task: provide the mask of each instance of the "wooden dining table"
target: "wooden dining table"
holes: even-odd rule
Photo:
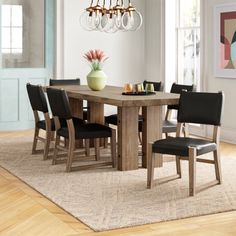
[[[155,94],[142,96],[136,95],[137,96],[122,95],[122,87],[107,86],[101,91],[92,91],[87,87],[89,86],[73,85],[53,86],[56,88],[62,88],[67,92],[70,102],[72,108],[73,116],[81,118],[83,117],[83,101],[87,100],[89,104],[89,108],[88,112],[89,122],[94,122],[104,124],[104,104],[116,106],[118,111],[118,170],[124,171],[129,170],[134,170],[139,168],[138,155],[138,120],[140,107],[142,107],[143,124],[142,127],[142,167],[146,168],[147,166],[148,143],[162,138],[162,122],[163,118],[162,111],[164,105],[178,104],[179,99],[179,95],[177,94],[161,92],[156,92]],[[162,166],[163,161],[161,155],[154,164],[157,166]]]

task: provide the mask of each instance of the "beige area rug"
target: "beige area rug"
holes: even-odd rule
[[[121,172],[108,167],[94,170],[82,171],[78,171],[70,173],[65,173],[65,168],[64,164],[52,166],[50,160],[46,161],[42,161],[42,154],[31,155],[31,137],[23,138],[0,138],[0,165],[21,179],[57,204],[94,230],[101,231],[125,227],[184,218],[233,210],[236,210],[236,158],[227,158],[222,157],[222,167],[224,183],[204,191],[193,197],[188,197],[188,179],[187,162],[183,162],[183,178],[167,183],[155,187],[151,190],[146,189],[146,169],[140,169],[135,171]],[[197,164],[197,183],[203,183],[209,181],[214,180],[214,170],[211,165]],[[175,168],[174,163],[165,163],[164,168],[159,169],[158,176],[162,176],[175,173]]]

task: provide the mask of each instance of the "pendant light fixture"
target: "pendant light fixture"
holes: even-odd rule
[[[80,23],[82,27],[86,30],[91,31],[99,31],[109,33],[114,33],[118,31],[126,32],[127,31],[136,31],[141,27],[142,23],[142,17],[141,13],[137,11],[135,7],[132,5],[131,0],[127,0],[127,6],[125,6],[124,0],[116,0],[116,2],[113,6],[113,0],[109,0],[109,8],[106,8],[106,0],[103,0],[103,6],[100,5],[100,0],[96,0],[96,4],[94,4],[94,0],[91,0],[90,6],[81,14],[80,19]]]

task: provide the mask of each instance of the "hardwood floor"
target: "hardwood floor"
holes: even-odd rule
[[[147,225],[104,232],[96,233],[63,210],[36,191],[2,168],[0,168],[0,235],[9,236],[7,235],[34,236],[42,235],[45,236],[61,235],[74,236],[80,235],[89,236],[118,236],[122,235],[127,236],[144,236],[148,235],[153,236],[183,236],[187,235],[194,236],[236,236],[236,211],[229,212],[218,214],[166,222]],[[236,145],[221,143],[221,152],[224,159],[229,156],[236,155]],[[0,132],[0,136],[9,137],[19,137],[30,134],[33,131],[24,131],[22,132]]]

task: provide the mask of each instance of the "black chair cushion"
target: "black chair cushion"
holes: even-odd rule
[[[46,130],[46,125],[45,120],[39,120],[41,121],[37,122],[36,127],[40,129]],[[77,124],[84,124],[85,122],[84,120],[77,118],[73,117],[73,122]],[[61,127],[67,127],[67,124],[65,119],[60,119],[60,123]],[[54,131],[55,131],[55,125],[53,117],[51,120],[50,118],[51,122],[51,130]]]
[[[170,93],[172,93],[181,94],[183,90],[190,92],[192,92],[194,89],[194,85],[186,85],[173,83],[171,88]],[[172,109],[177,110],[179,109],[179,105],[177,104],[175,105],[168,105],[168,109]]]
[[[165,120],[163,121],[163,125],[162,132],[165,133],[169,133],[176,132],[177,128],[177,122]],[[139,132],[142,132],[142,128],[143,120],[140,119],[139,122],[139,127],[138,125]]]
[[[162,132],[165,133],[169,133],[176,132],[177,128],[177,122],[173,121],[165,120],[163,121],[163,125]]]
[[[178,137],[174,138],[170,138],[158,140],[152,145],[152,151],[155,153],[167,154],[171,155],[182,156],[188,156],[189,154],[189,147],[196,147],[197,151],[197,156],[213,151],[217,149],[217,147],[216,143],[207,140],[192,138]]]
[[[42,87],[38,85],[32,85],[28,83],[26,86],[30,102],[32,109],[33,110],[40,111],[44,113],[47,113],[48,111],[48,109],[45,95]]]
[[[98,138],[102,138],[111,137],[112,133],[112,129],[107,126],[99,124],[92,123],[82,124],[74,122],[75,130],[75,139],[85,139]],[[62,127],[62,128],[58,130],[58,135],[67,138],[69,138],[69,132],[67,127]]]
[[[106,116],[105,119],[105,123],[108,124],[116,125],[117,127],[118,121],[118,115],[117,114],[113,114],[109,116]],[[139,122],[142,122],[143,120],[143,119],[142,115],[139,115]]]
[[[88,120],[88,111],[87,110],[83,110],[83,120]]]
[[[180,98],[179,105],[179,109],[177,118],[178,122],[185,123],[196,123],[200,124],[217,125],[215,126],[221,125],[221,118],[223,107],[224,96],[222,92],[216,93],[207,93],[187,92],[182,92]]]
[[[52,112],[54,116],[58,116],[59,118],[70,119],[72,118],[72,114],[68,97],[65,91],[66,90],[57,89],[50,87],[48,88],[47,89],[47,93],[49,102]]]
[[[79,78],[77,79],[50,79],[49,84],[50,86],[54,86],[67,85],[80,85],[80,80]]]
[[[113,115],[107,116],[105,118],[105,123],[108,124],[117,125],[118,121],[118,117],[117,114],[111,114]]]
[[[45,120],[41,120],[36,123],[36,127],[40,129],[46,130],[46,124]],[[51,119],[51,130],[54,131],[55,131],[55,128],[54,119]]]

